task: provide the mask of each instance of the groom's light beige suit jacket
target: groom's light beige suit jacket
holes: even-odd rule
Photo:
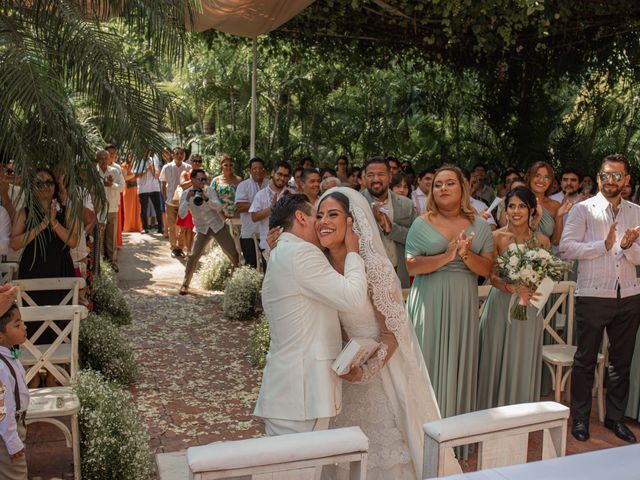
[[[271,253],[262,288],[262,302],[270,326],[271,342],[258,399],[254,414],[260,417],[301,421],[336,416],[341,408],[341,381],[331,369],[331,364],[341,350],[342,345],[338,311],[353,312],[363,309],[367,301],[367,284],[364,262],[357,253],[349,253],[345,259],[344,276],[335,271],[319,248],[285,231],[280,237],[277,246]]]

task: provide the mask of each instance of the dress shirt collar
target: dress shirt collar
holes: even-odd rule
[[[10,349],[6,347],[2,346],[0,346],[0,354],[8,358],[13,359]]]

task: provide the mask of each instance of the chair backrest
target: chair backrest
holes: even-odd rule
[[[41,368],[45,368],[63,385],[70,385],[71,380],[76,374],[78,370],[78,346],[80,321],[88,316],[88,312],[85,306],[34,306],[20,307],[21,318],[25,323],[38,322],[42,323],[36,331],[24,343],[21,347],[29,353],[32,359],[27,366],[26,373],[27,383],[38,374]],[[43,345],[36,345],[37,340],[41,337],[42,333],[49,329],[55,332],[56,337],[51,344]],[[70,366],[69,373],[55,366],[67,362]],[[62,328],[54,322],[67,321],[66,325]],[[62,361],[56,361],[55,358],[62,358]]]
[[[574,295],[576,287],[576,283],[572,281],[562,281],[557,283],[551,294],[557,294],[557,297],[545,315],[543,321],[544,331],[550,335],[556,343],[563,345],[571,345],[573,340],[574,307],[575,301]],[[566,317],[566,340],[561,337],[551,324],[552,319],[561,311]]]
[[[85,282],[83,278],[79,277],[60,277],[58,278],[18,279],[11,283],[19,287],[20,291],[17,302],[19,306],[43,306],[36,303],[29,294],[30,291],[68,291],[58,305],[79,305],[79,290],[85,287]]]
[[[4,262],[0,264],[0,284],[5,284],[11,282],[15,276],[15,274],[18,270],[18,264],[11,262]]]
[[[242,252],[240,241],[240,237],[241,221],[239,218],[233,218],[231,219],[226,219],[226,223],[228,227],[232,237],[237,252],[240,259],[244,259]]]

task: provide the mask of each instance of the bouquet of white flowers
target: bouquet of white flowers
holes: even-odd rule
[[[506,251],[497,257],[495,267],[496,273],[503,282],[515,286],[516,290],[521,287],[526,287],[531,291],[537,290],[541,283],[547,278],[555,282],[562,280],[565,272],[569,270],[570,265],[554,256],[548,251],[534,242],[531,246],[524,244],[511,244]],[[526,320],[526,304],[520,300],[512,313],[512,318],[520,320]]]

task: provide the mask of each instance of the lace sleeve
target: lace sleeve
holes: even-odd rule
[[[374,355],[361,366],[362,372],[361,378],[353,383],[360,384],[369,382],[385,365],[388,351],[387,344],[382,343]]]

